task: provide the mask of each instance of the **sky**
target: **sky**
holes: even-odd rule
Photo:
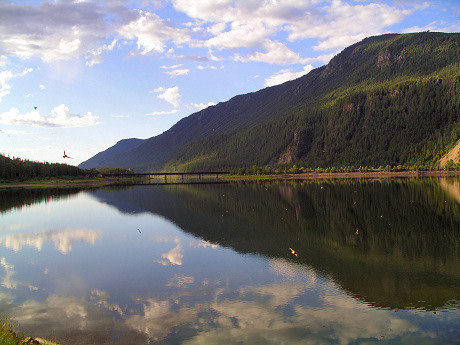
[[[151,1],[103,0],[8,1],[0,0],[0,154],[36,161],[67,163],[77,165],[125,138],[147,138],[161,134],[183,118],[206,107],[228,100],[234,96],[255,91],[300,77],[313,69],[324,65],[344,48],[367,37],[387,33],[402,33],[426,31],[460,32],[460,0],[443,1],[379,0],[155,0]],[[64,150],[70,158],[62,158]]]

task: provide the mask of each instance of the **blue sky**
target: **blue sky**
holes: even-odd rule
[[[17,1],[0,0],[0,153],[36,161],[63,162],[76,165],[125,138],[148,138],[162,133],[182,118],[210,105],[225,101],[236,95],[251,92],[298,77],[326,63],[344,48],[369,36],[393,32],[399,33],[425,31],[460,32],[460,1],[428,1],[396,0],[391,1],[335,0],[164,0],[142,1],[104,0]],[[63,149],[72,159],[63,160]]]

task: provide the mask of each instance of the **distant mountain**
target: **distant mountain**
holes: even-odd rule
[[[104,165],[104,162],[109,159],[115,155],[119,154],[123,154],[135,148],[141,144],[145,140],[133,138],[125,139],[121,140],[111,147],[106,150],[101,152],[97,154],[91,158],[83,162],[78,166],[83,169],[101,168],[108,167]]]
[[[311,167],[344,166],[419,165],[434,165],[460,138],[460,34],[422,32],[414,34],[390,34],[368,38],[345,49],[325,66],[315,69],[301,78],[245,95],[241,95],[188,116],[160,135],[147,139],[134,148],[108,155],[98,161],[98,167],[114,167],[133,168],[136,172],[170,170],[188,170],[229,169],[243,167],[293,165]]]

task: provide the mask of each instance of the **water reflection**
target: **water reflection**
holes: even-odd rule
[[[460,260],[459,256],[460,202],[455,196],[460,184],[458,180],[323,182],[272,184],[181,186],[139,186],[122,189],[100,189],[81,192],[59,199],[45,192],[42,201],[53,201],[48,214],[42,214],[37,196],[25,200],[31,206],[25,210],[15,201],[3,206],[4,218],[10,224],[3,229],[0,238],[0,309],[18,321],[22,331],[33,336],[56,338],[63,344],[146,344],[150,343],[183,344],[228,344],[237,343],[260,344],[438,343],[455,344],[460,337],[458,326],[460,319]],[[37,226],[29,222],[32,213]],[[293,255],[289,248],[295,249],[297,256]]]
[[[21,250],[23,246],[27,246],[35,248],[39,252],[42,248],[44,243],[49,242],[53,242],[57,250],[63,254],[67,254],[72,250],[72,246],[77,242],[86,242],[92,244],[101,237],[101,231],[97,230],[81,229],[62,229],[64,230],[41,231],[30,233],[22,233],[0,236],[0,246],[3,246],[17,252]]]
[[[177,224],[181,229],[212,243],[231,248],[242,253],[253,253],[305,263],[331,277],[346,291],[358,298],[377,307],[395,309],[416,308],[426,310],[433,310],[447,306],[460,295],[460,260],[459,255],[460,221],[460,205],[451,192],[460,186],[458,180],[443,180],[402,181],[387,182],[375,181],[359,183],[348,182],[324,183],[308,183],[301,186],[272,184],[238,187],[233,185],[213,186],[183,186],[156,190],[153,196],[140,187],[113,193],[99,190],[93,194],[123,211],[121,200],[143,211],[162,215]],[[179,264],[182,260],[181,247],[178,245],[164,256],[166,263]],[[298,256],[293,256],[289,248],[294,248]]]

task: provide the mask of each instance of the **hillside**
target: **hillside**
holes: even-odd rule
[[[99,153],[79,165],[79,167],[83,169],[100,168],[106,167],[102,162],[110,158],[115,155],[119,154],[123,154],[135,148],[140,145],[144,141],[141,139],[132,138],[130,139],[125,139],[121,140],[111,147],[106,150]]]
[[[452,148],[460,137],[459,111],[460,107],[460,34],[452,34],[424,32],[415,34],[391,34],[367,38],[345,49],[325,66],[316,69],[301,78],[232,99],[188,116],[162,134],[146,140],[131,150],[115,153],[99,161],[97,167],[129,167],[137,171],[228,169],[255,166],[293,165],[311,167],[343,166],[420,165],[433,165]]]

